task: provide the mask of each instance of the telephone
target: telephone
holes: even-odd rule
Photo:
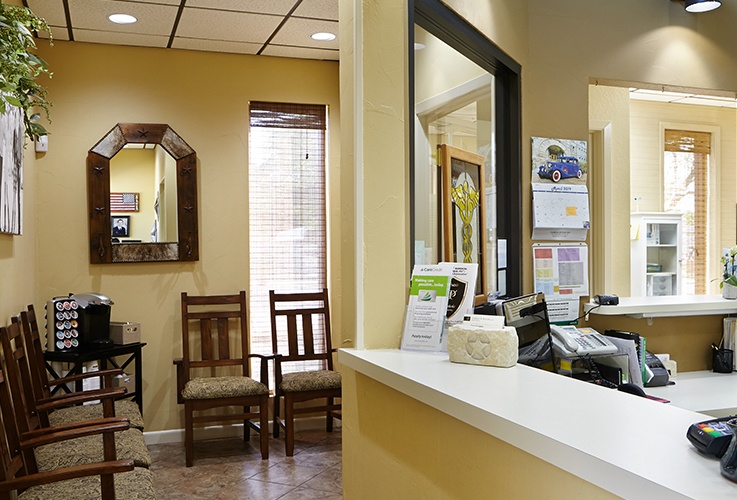
[[[565,326],[551,325],[551,336],[553,343],[553,348],[556,354],[565,357],[576,355],[582,356],[588,354],[596,355],[607,354],[613,354],[617,352],[617,347],[604,336],[591,328],[583,328],[579,329],[574,326],[570,325]]]

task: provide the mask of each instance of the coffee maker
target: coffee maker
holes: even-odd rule
[[[56,297],[50,300],[47,305],[47,316],[48,350],[59,351],[91,350],[112,347],[113,344],[109,337],[111,307],[114,303],[110,298],[102,294],[93,292],[78,294],[71,294],[67,297]]]

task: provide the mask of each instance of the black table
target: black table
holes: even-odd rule
[[[122,345],[114,345],[108,348],[79,350],[75,351],[46,351],[44,355],[46,368],[55,380],[63,377],[53,367],[52,362],[68,363],[73,365],[66,375],[82,374],[84,362],[99,361],[99,369],[104,370],[108,368],[108,364],[112,367],[124,370],[131,362],[135,362],[135,391],[126,393],[126,397],[130,397],[137,403],[142,415],[142,349],[146,344],[141,342]],[[52,389],[52,395],[61,389],[68,393],[72,392],[65,384],[61,384]],[[82,380],[75,381],[75,391],[82,391]],[[122,364],[117,363],[115,357],[127,356]]]

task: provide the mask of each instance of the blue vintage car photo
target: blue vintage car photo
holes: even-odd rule
[[[556,161],[549,161],[539,167],[538,174],[541,178],[547,178],[556,183],[562,179],[574,177],[581,178],[582,172],[576,157],[568,156],[559,156]]]

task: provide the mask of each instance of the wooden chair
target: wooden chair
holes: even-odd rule
[[[244,440],[248,440],[251,427],[260,433],[260,448],[262,459],[268,459],[268,405],[269,397],[267,356],[249,354],[246,299],[245,291],[238,294],[211,296],[190,296],[184,291],[181,296],[183,359],[173,361],[177,366],[177,386],[178,402],[185,406],[185,456],[187,468],[193,464],[194,452],[193,428],[195,423],[241,420],[244,426]],[[250,378],[250,360],[254,357],[261,358],[260,382]],[[240,407],[241,411],[226,413],[195,415],[195,412],[226,407]],[[222,374],[224,370],[237,371],[235,375]],[[258,411],[252,411],[250,407],[258,407]],[[231,354],[231,343],[236,346]],[[258,423],[252,422],[251,419],[258,419]],[[236,327],[230,328],[234,322]]]
[[[275,358],[275,377],[274,420],[273,424],[274,436],[278,438],[280,426],[285,429],[286,456],[294,456],[294,416],[298,414],[326,412],[326,432],[332,432],[334,418],[340,419],[341,403],[335,403],[335,398],[341,398],[341,376],[333,368],[328,292],[325,288],[322,292],[284,294],[270,291],[272,348]],[[304,362],[318,362],[321,369],[305,371]],[[283,397],[284,404],[284,420],[279,418],[280,401]],[[323,330],[323,342],[318,342],[316,333]],[[315,400],[325,400],[309,405],[296,404]]]
[[[94,390],[70,394],[63,398],[51,398],[47,400],[35,400],[29,383],[30,373],[27,354],[17,320],[1,331],[0,340],[5,368],[11,394],[14,402],[15,420],[21,435],[27,435],[59,431],[59,429],[72,429],[90,422],[123,422],[130,427],[128,418],[114,416],[114,399],[125,393],[124,388]],[[82,437],[60,445],[52,444],[37,448],[25,456],[26,465],[34,471],[48,471],[65,467],[97,462],[103,460],[107,443],[94,438]],[[114,436],[107,436],[120,459],[131,459],[136,467],[150,467],[151,461],[143,434],[139,429],[128,428]],[[61,408],[101,399],[101,417],[71,423],[66,425],[50,426],[43,425],[40,415]]]
[[[91,372],[54,379],[50,379],[46,370],[44,358],[44,350],[33,305],[28,305],[27,310],[20,313],[24,341],[28,359],[28,364],[30,371],[30,386],[37,401],[60,401],[73,396],[65,394],[51,395],[52,388],[62,384],[73,383],[78,380],[99,377],[102,388],[110,388],[112,377],[124,373],[119,369],[113,369]],[[64,406],[52,412],[38,412],[42,426],[59,425],[80,421],[103,417],[102,405],[88,404],[90,405]],[[143,430],[144,426],[143,418],[135,402],[122,399],[114,402],[114,415],[127,417],[130,421],[131,427]]]
[[[0,429],[0,499],[23,498],[77,498],[81,496],[100,497],[104,500],[115,500],[117,489],[120,497],[146,498],[153,494],[153,477],[148,469],[134,469],[133,460],[117,460],[113,437],[113,433],[128,429],[128,422],[122,419],[111,419],[82,423],[62,428],[44,429],[28,432],[20,432],[23,424],[17,420],[18,408],[24,405],[22,395],[12,391],[10,379],[6,375],[7,366],[13,366],[6,363],[6,368],[0,368],[0,415],[2,422]],[[56,469],[39,473],[32,462],[26,460],[39,447],[100,434],[104,437],[104,461]],[[0,338],[7,340],[9,334],[15,336],[18,325],[14,323],[7,328],[0,328]],[[119,478],[113,474],[120,474]]]

